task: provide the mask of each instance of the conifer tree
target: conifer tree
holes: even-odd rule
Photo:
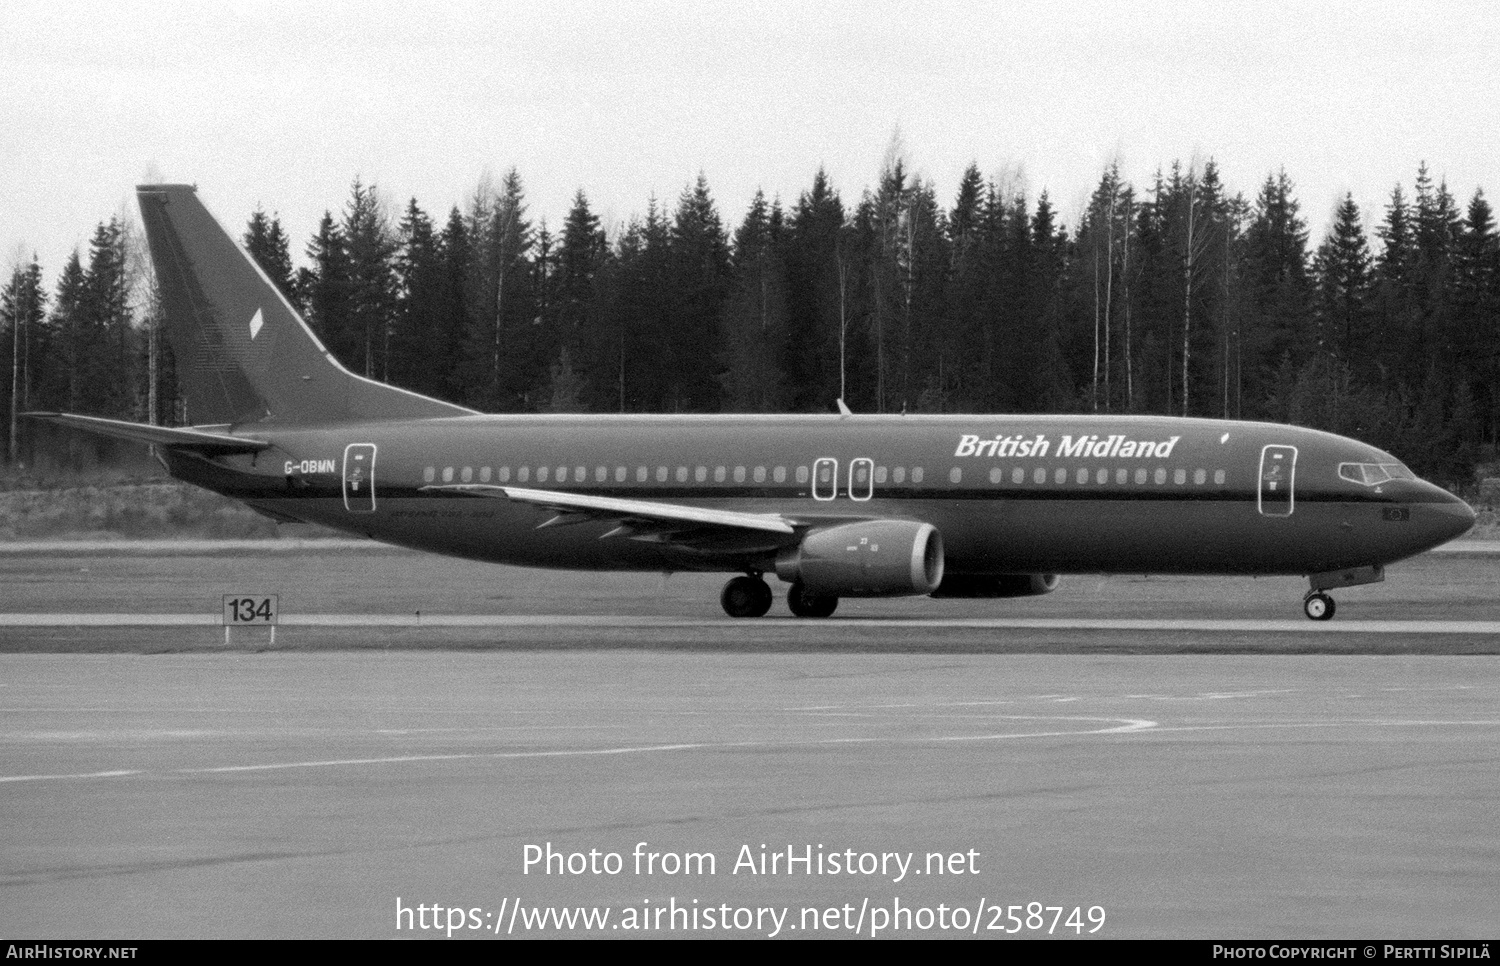
[[[728,412],[776,412],[785,409],[784,375],[780,364],[787,326],[786,277],[775,218],[761,191],[757,192],[743,221],[735,234],[732,259],[732,285],[723,314],[720,355],[721,408]]]
[[[1434,362],[1444,371],[1452,371],[1457,361],[1457,338],[1449,302],[1453,254],[1460,232],[1460,214],[1445,181],[1434,188],[1425,161],[1419,168],[1416,184],[1415,218],[1416,240],[1416,270],[1412,280],[1415,305],[1415,329],[1409,336],[1407,350],[1414,357]]]
[[[1307,232],[1289,177],[1283,171],[1267,178],[1258,196],[1245,238],[1245,323],[1248,361],[1244,372],[1245,392],[1250,399],[1268,399],[1279,367],[1288,360],[1295,370],[1305,362],[1315,350],[1310,328],[1311,306],[1306,246]]]
[[[440,397],[473,406],[482,405],[480,387],[471,384],[467,376],[473,369],[465,364],[464,341],[469,325],[468,293],[470,289],[469,280],[472,269],[472,252],[467,224],[456,205],[452,210],[438,242],[439,276],[438,304],[433,321],[437,328],[432,337],[438,342],[438,351],[433,354],[440,360],[442,376],[439,393]]]
[[[529,402],[545,391],[550,364],[557,351],[556,333],[536,322],[542,315],[535,265],[531,264],[536,239],[527,212],[523,181],[514,167],[507,172],[497,190],[487,176],[481,179],[470,205],[467,224],[471,254],[470,286],[466,298],[470,318],[466,336],[466,370],[477,395],[473,403],[490,410],[511,411],[529,408]]]
[[[1406,387],[1415,390],[1409,380],[1413,372],[1409,352],[1420,339],[1420,322],[1416,309],[1417,300],[1413,284],[1417,269],[1418,256],[1410,207],[1399,183],[1393,190],[1386,211],[1386,219],[1377,232],[1384,245],[1375,262],[1376,284],[1371,335],[1375,345],[1379,346],[1377,361],[1386,388]]]
[[[1500,239],[1497,235],[1493,213],[1481,190],[1477,190],[1469,204],[1454,258],[1452,303],[1457,351],[1473,390],[1478,433],[1492,445],[1500,441]]]
[[[308,321],[326,348],[347,368],[359,370],[359,340],[353,328],[352,291],[351,271],[344,234],[329,211],[325,211],[316,234],[307,247],[307,255],[313,266],[299,270],[297,287],[304,300]]]
[[[76,248],[70,255],[60,276],[52,314],[51,328],[57,334],[60,344],[61,398],[68,412],[79,412],[83,388],[80,369],[85,348],[83,334],[86,275]]]
[[[668,329],[672,310],[670,226],[653,197],[648,203],[645,221],[633,220],[623,232],[615,248],[613,283],[610,288],[610,311],[623,338],[619,368],[624,374],[622,397],[614,401],[619,411],[672,412],[676,395],[672,374],[664,363],[668,356]]]
[[[549,322],[553,329],[550,336],[555,363],[567,351],[566,365],[559,362],[551,370],[554,383],[563,378],[569,389],[560,398],[556,384],[551,387],[550,399],[576,398],[590,409],[610,409],[619,396],[623,377],[617,364],[621,356],[621,334],[617,327],[608,325],[604,312],[603,272],[609,253],[606,237],[591,209],[585,191],[579,189],[565,222],[556,255]]]
[[[395,289],[394,258],[396,245],[388,214],[373,185],[366,188],[356,176],[345,209],[342,230],[349,268],[349,320],[351,332],[358,341],[356,370],[371,378],[387,379],[388,375],[389,343],[395,315]]]
[[[986,254],[984,209],[985,186],[976,163],[966,168],[947,220],[950,262],[946,303],[948,315],[942,352],[951,362],[949,403],[957,411],[984,411],[987,407],[988,369],[993,359],[975,349],[986,345],[986,295],[992,279]]]
[[[135,376],[133,335],[129,280],[127,275],[124,227],[117,217],[98,226],[90,244],[89,266],[84,278],[76,322],[77,354],[73,360],[77,376],[77,398],[83,412],[120,418],[132,418],[135,400]]]
[[[787,331],[782,370],[787,375],[790,408],[801,411],[824,412],[846,391],[840,383],[847,370],[841,362],[841,349],[847,350],[853,298],[851,273],[852,245],[845,229],[845,210],[839,194],[830,183],[825,169],[818,169],[810,189],[801,194],[789,218],[786,263],[787,291]]]
[[[1351,193],[1347,193],[1335,213],[1335,221],[1314,257],[1313,270],[1316,298],[1315,315],[1318,327],[1317,340],[1322,350],[1330,357],[1352,367],[1357,372],[1367,369],[1371,359],[1368,337],[1368,305],[1371,296],[1372,274],[1372,259],[1358,207]]]
[[[289,241],[280,224],[279,217],[274,215],[268,220],[262,209],[258,208],[250,217],[243,240],[245,248],[280,291],[294,306],[298,304],[295,294],[293,268],[289,252]]]
[[[700,173],[695,184],[682,193],[671,224],[668,290],[672,299],[668,309],[664,364],[672,379],[670,407],[672,411],[705,412],[717,409],[720,387],[717,380],[719,323],[729,284],[729,251],[726,236],[705,176]]]
[[[19,461],[21,428],[18,415],[32,407],[32,360],[46,360],[46,295],[42,285],[42,269],[34,254],[29,264],[16,266],[4,288],[0,290],[0,368],[10,376],[10,392],[4,400],[4,428],[6,435],[8,460],[14,467]]]
[[[398,245],[395,258],[397,299],[388,370],[391,382],[427,395],[442,396],[447,388],[447,367],[451,362],[442,322],[443,268],[431,220],[413,198],[409,202],[398,229]]]

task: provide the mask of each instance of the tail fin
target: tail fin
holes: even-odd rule
[[[194,185],[147,185],[136,188],[166,318],[179,386],[186,400],[189,422],[197,425],[260,422],[286,423],[436,417],[473,414],[471,410],[352,375],[334,359],[261,269],[199,201]]]

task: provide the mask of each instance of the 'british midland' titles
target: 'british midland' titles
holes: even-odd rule
[[[1168,458],[1181,436],[1174,436],[1166,440],[1140,440],[1117,434],[1105,436],[1087,435],[1077,437],[1063,435],[1053,454],[1053,442],[1046,434],[1005,436],[999,435],[987,440],[976,435],[965,434],[960,437],[954,457],[1001,458],[1041,458],[1053,455],[1058,458]]]

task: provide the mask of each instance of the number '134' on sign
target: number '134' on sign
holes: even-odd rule
[[[249,624],[275,625],[277,621],[277,596],[223,595],[223,622],[225,626]]]

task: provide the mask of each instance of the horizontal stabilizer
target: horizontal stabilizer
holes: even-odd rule
[[[271,446],[267,441],[185,428],[155,426],[105,418],[63,413],[31,412],[22,414],[28,418],[79,429],[99,435],[174,448],[217,454],[257,452]]]
[[[780,515],[751,513],[677,504],[597,496],[557,491],[475,484],[424,486],[423,490],[503,498],[534,505],[564,513],[589,515],[596,518],[613,520],[636,519],[788,534],[796,533],[795,528]]]

